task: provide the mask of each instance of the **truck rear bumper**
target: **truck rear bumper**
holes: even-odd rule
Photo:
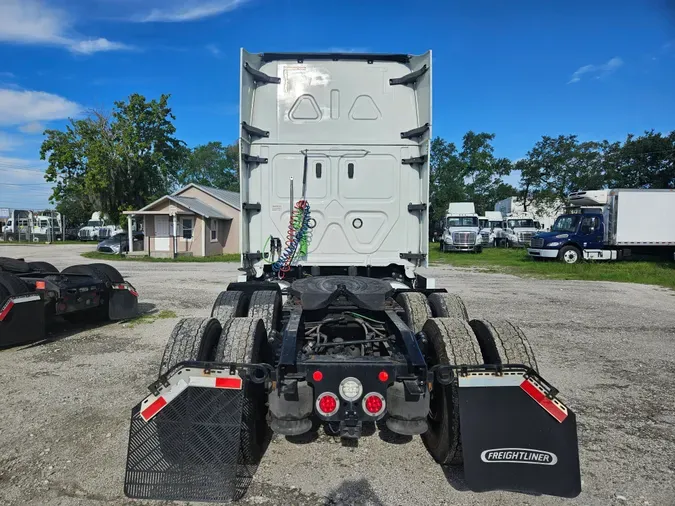
[[[554,249],[548,249],[528,248],[527,251],[529,256],[543,258],[557,258],[560,250]]]

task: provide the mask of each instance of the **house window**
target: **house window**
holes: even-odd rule
[[[210,238],[211,242],[217,242],[218,238],[217,237],[217,228],[218,224],[216,219],[211,219],[210,224]]]
[[[193,222],[192,218],[183,218],[181,223],[182,227],[182,235],[183,239],[192,239],[193,237]]]

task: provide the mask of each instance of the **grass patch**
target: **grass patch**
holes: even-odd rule
[[[195,263],[226,262],[240,262],[240,254],[227,254],[204,257],[188,256],[180,256],[176,258],[160,258],[145,256],[134,256],[130,257],[113,254],[107,254],[96,251],[81,253],[81,256],[90,259],[97,259],[113,261],[145,262],[166,263],[180,263],[184,262]]]
[[[486,248],[481,254],[450,252],[442,254],[437,243],[430,243],[429,258],[431,263],[451,265],[457,267],[477,268],[492,272],[552,279],[606,281],[636,283],[658,285],[675,289],[675,262],[660,260],[626,260],[614,262],[601,261],[587,262],[571,265],[556,261],[538,261],[529,257],[525,249]]]
[[[173,311],[169,310],[162,310],[156,313],[150,313],[142,314],[132,319],[125,322],[124,326],[129,328],[133,328],[139,325],[144,324],[151,324],[160,319],[176,318],[177,314]]]

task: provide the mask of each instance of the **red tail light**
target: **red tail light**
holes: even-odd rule
[[[385,383],[388,381],[389,377],[388,373],[386,371],[382,370],[378,375],[378,379],[382,382]]]
[[[386,405],[384,398],[378,392],[367,393],[362,402],[364,411],[368,414],[375,417],[380,415],[384,412]]]
[[[318,396],[316,403],[317,410],[321,415],[326,416],[330,416],[334,415],[337,411],[339,406],[339,401],[336,395],[332,393],[328,392],[324,392]]]
[[[46,288],[46,282],[44,281],[36,281],[36,283],[35,285],[37,290],[45,290]]]
[[[320,382],[323,378],[323,374],[321,371],[317,370],[313,372],[312,377],[313,381],[316,382]]]

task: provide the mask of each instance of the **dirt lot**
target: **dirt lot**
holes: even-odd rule
[[[542,374],[558,388],[578,415],[584,492],[572,504],[675,505],[675,292],[652,286],[595,282],[533,280],[440,267],[429,269],[440,285],[463,296],[472,317],[507,317],[524,328],[534,345]],[[122,496],[129,409],[145,395],[147,385],[154,379],[165,341],[177,319],[168,318],[130,328],[117,324],[95,327],[60,327],[45,343],[0,351],[0,504],[70,505],[75,504],[142,504]],[[460,472],[445,472],[431,460],[418,438],[403,444],[386,443],[376,435],[361,439],[358,448],[347,448],[325,435],[311,444],[293,444],[280,437],[272,441],[246,498],[239,504],[366,504],[373,505],[558,504],[563,500],[506,493],[473,494],[465,489]],[[208,315],[214,298],[237,274],[236,264],[161,264],[118,262],[114,265],[137,287],[144,310],[174,310],[179,317]],[[50,261],[60,268],[86,261],[77,255],[87,246],[0,246],[0,255]]]

